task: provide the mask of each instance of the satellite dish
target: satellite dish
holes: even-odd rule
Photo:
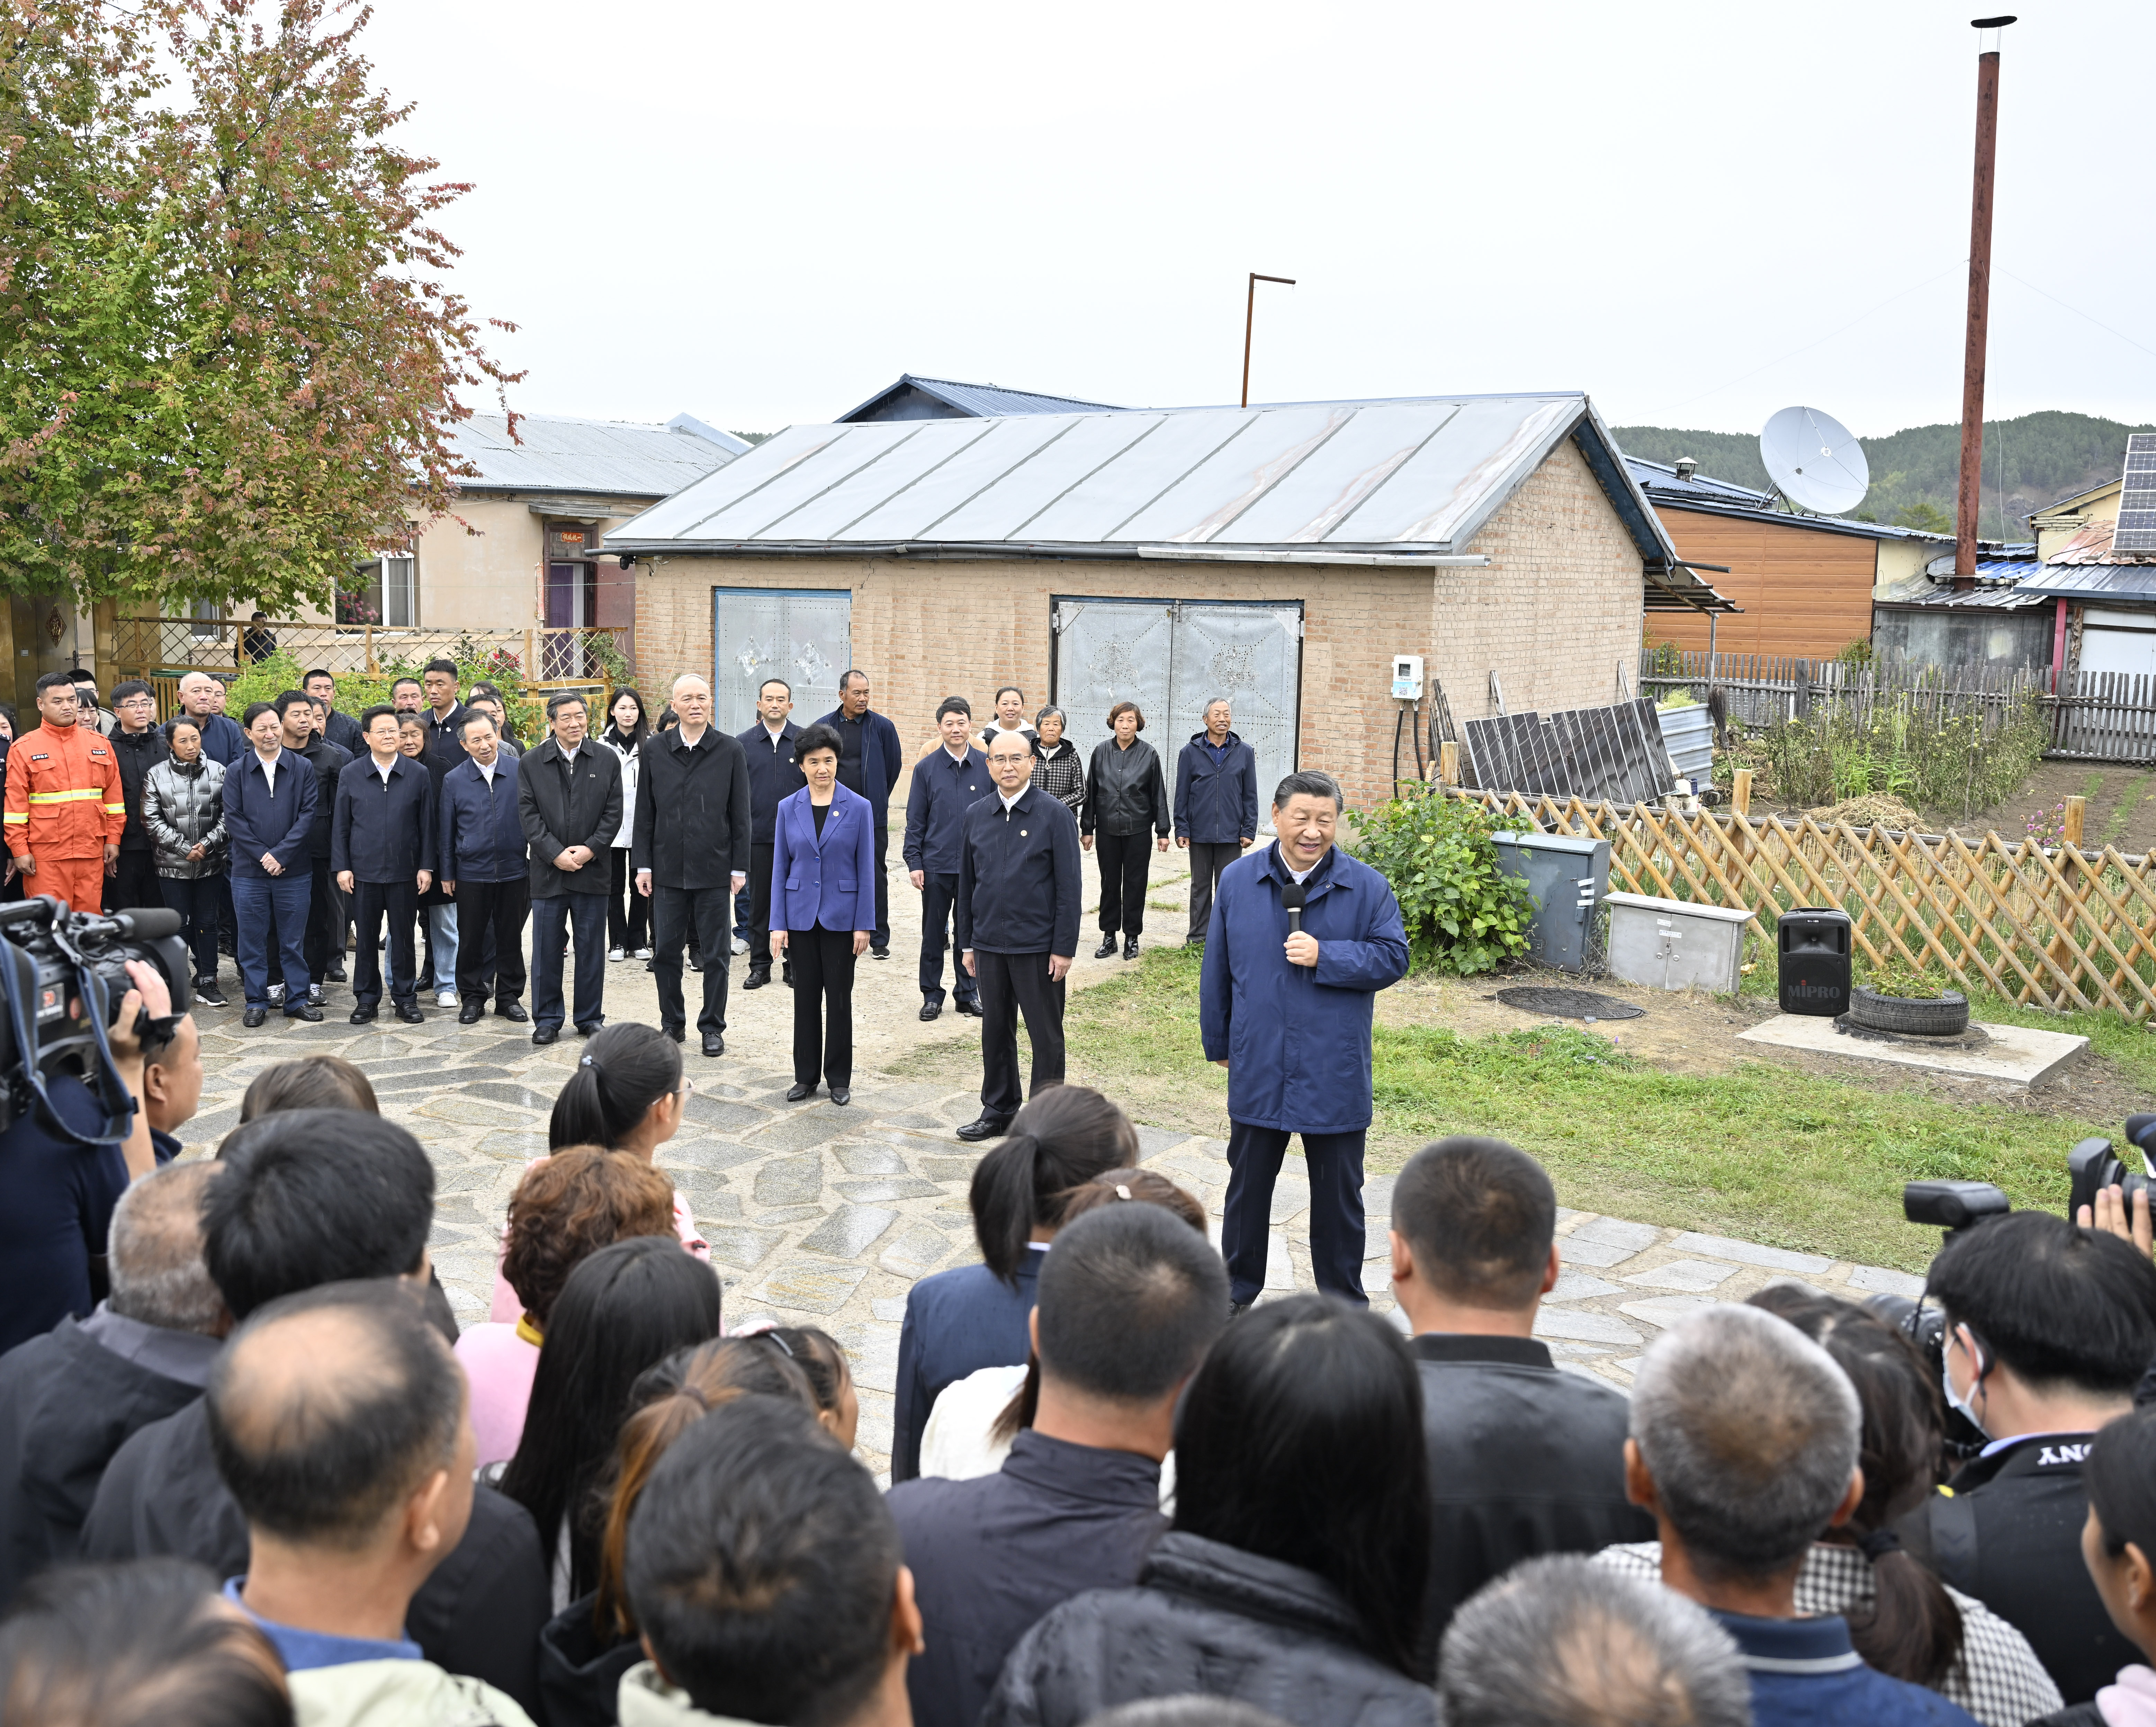
[[[1769,419],[1760,434],[1761,453],[1768,474],[1785,498],[1800,508],[1821,514],[1839,515],[1859,504],[1870,487],[1868,463],[1858,439],[1829,414],[1810,407],[1793,406],[1779,410]]]

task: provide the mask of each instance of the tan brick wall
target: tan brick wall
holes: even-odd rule
[[[1488,569],[1440,570],[1289,565],[1213,565],[1147,561],[719,557],[672,557],[639,566],[638,681],[647,694],[661,694],[680,671],[711,675],[713,588],[851,589],[853,659],[871,676],[874,707],[896,723],[910,761],[934,747],[933,709],[946,695],[963,694],[985,721],[998,684],[1018,683],[1036,707],[1049,696],[1052,594],[1302,602],[1305,607],[1299,762],[1338,775],[1352,804],[1370,804],[1387,792],[1397,710],[1389,694],[1391,655],[1419,650],[1443,682],[1457,721],[1486,714],[1488,670],[1498,669],[1511,711],[1589,705],[1613,700],[1618,661],[1631,669],[1640,641],[1641,575],[1638,553],[1578,452],[1566,443],[1493,517],[1472,549],[1492,556]],[[1073,736],[1089,747],[1099,720],[1074,714]],[[1414,771],[1413,746],[1402,737],[1403,773]],[[1169,759],[1179,739],[1158,739]]]

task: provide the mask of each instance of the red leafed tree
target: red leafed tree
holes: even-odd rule
[[[324,604],[371,549],[404,545],[411,524],[449,511],[460,467],[449,440],[468,393],[514,382],[485,352],[480,320],[445,281],[458,252],[434,223],[466,188],[388,139],[408,112],[377,88],[355,44],[369,13],[327,0],[0,0],[0,585],[18,591],[67,589],[83,599],[143,594],[264,605]]]

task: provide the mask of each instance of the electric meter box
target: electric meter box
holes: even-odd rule
[[[1576,973],[1586,972],[1595,958],[1594,940],[1598,912],[1607,894],[1611,841],[1526,831],[1493,833],[1501,871],[1526,881],[1536,907],[1530,927],[1530,958],[1554,969]]]
[[[1424,676],[1424,660],[1420,655],[1401,655],[1394,656],[1392,661],[1391,695],[1394,699],[1404,701],[1419,701],[1422,696]]]

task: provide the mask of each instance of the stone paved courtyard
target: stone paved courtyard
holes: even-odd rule
[[[974,1086],[907,1082],[877,1071],[923,1041],[978,1041],[978,1022],[954,1015],[921,1025],[911,956],[917,951],[917,904],[902,875],[894,875],[892,960],[860,963],[857,1019],[863,1027],[851,1106],[840,1109],[824,1098],[788,1105],[791,994],[781,987],[744,995],[735,962],[726,1057],[706,1061],[689,1044],[685,1064],[695,1087],[682,1131],[658,1157],[690,1203],[725,1281],[727,1324],[765,1313],[829,1329],[851,1353],[861,1397],[860,1452],[880,1472],[887,1466],[898,1339],[907,1290],[917,1277],[974,1258],[966,1194],[978,1153],[952,1133],[979,1109]],[[325,1023],[310,1025],[275,1016],[259,1031],[240,1030],[239,1006],[201,1013],[207,1082],[200,1114],[184,1133],[190,1156],[207,1154],[234,1124],[246,1082],[270,1062],[316,1050],[344,1055],[369,1074],[385,1114],[413,1131],[435,1162],[439,1186],[433,1256],[460,1322],[485,1318],[497,1238],[509,1195],[526,1162],[545,1153],[547,1113],[584,1046],[573,1035],[546,1049],[532,1046],[528,1030],[490,1015],[470,1028],[429,1004],[426,1025],[349,1025],[350,990],[331,984]],[[1559,1221],[1566,1269],[1537,1329],[1565,1365],[1623,1385],[1645,1339],[1685,1311],[1790,1277],[1849,1297],[1918,1288],[1907,1274],[1568,1210]],[[1142,1127],[1145,1161],[1200,1196],[1217,1220],[1228,1178],[1223,1142]],[[1275,1198],[1270,1289],[1310,1288],[1306,1182],[1291,1155]],[[1391,1177],[1369,1179],[1367,1284],[1376,1308],[1389,1313],[1386,1262]],[[634,962],[608,966],[608,1017],[657,1022],[651,978]],[[1123,961],[1091,959],[1091,920],[1073,987],[1113,975]],[[1152,896],[1156,907],[1183,895],[1173,853]],[[1162,942],[1180,941],[1179,918],[1156,911]]]

